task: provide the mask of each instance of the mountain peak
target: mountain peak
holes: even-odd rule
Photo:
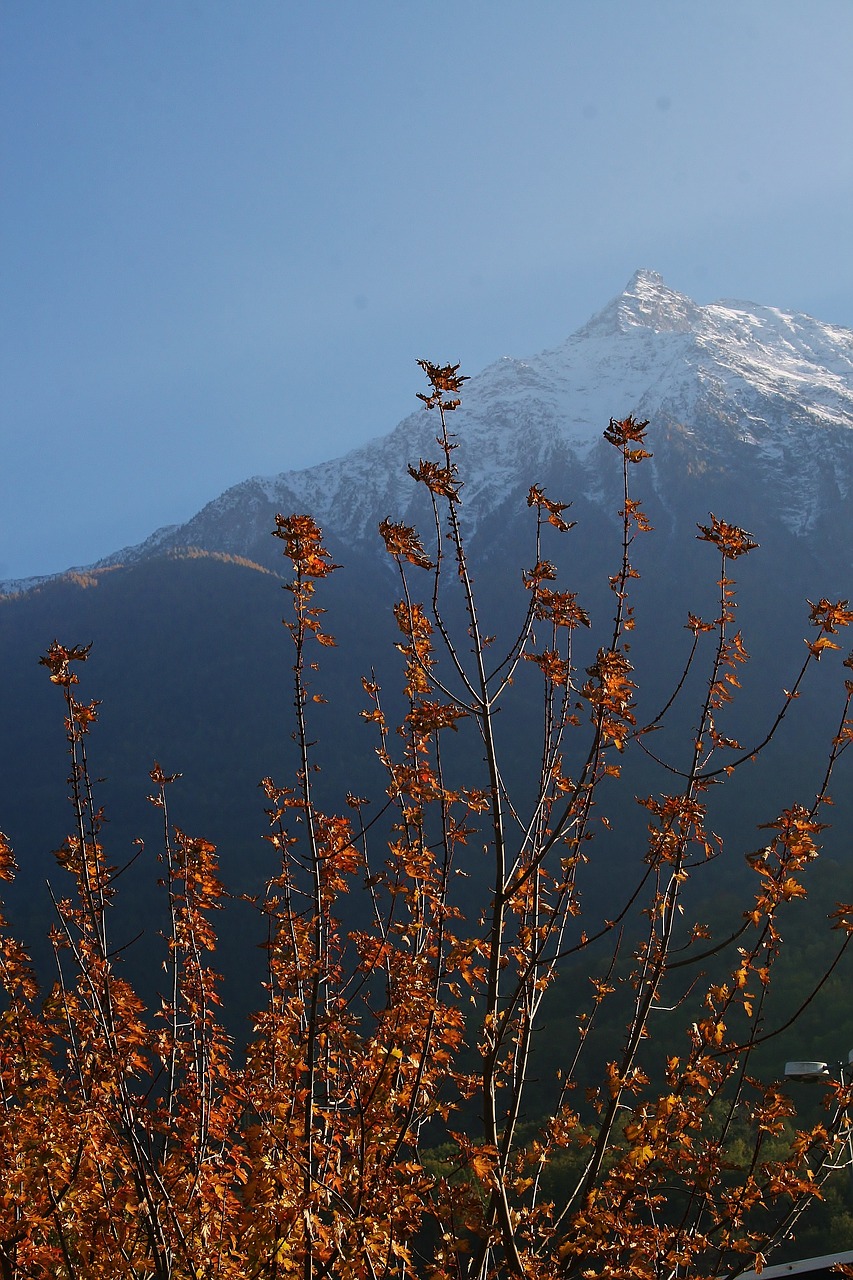
[[[625,332],[635,328],[643,328],[661,332],[690,332],[699,317],[700,309],[692,299],[670,288],[658,273],[648,269],[638,269],[622,293],[612,300],[586,325],[586,330],[594,329],[600,332]]]
[[[618,296],[559,347],[522,361],[506,357],[470,380],[455,424],[467,461],[466,514],[470,530],[478,520],[489,520],[518,488],[519,476],[570,473],[570,485],[596,503],[603,500],[596,451],[610,414],[652,420],[659,434],[649,478],[665,505],[691,476],[704,486],[732,482],[732,505],[749,525],[751,492],[773,494],[773,514],[799,536],[848,524],[853,494],[853,333],[795,314],[749,303],[697,304],[650,270],[638,270]],[[404,460],[426,456],[435,431],[425,414],[415,411],[392,431],[327,462],[305,469],[246,481],[221,494],[183,526],[159,530],[145,542],[105,558],[96,567],[130,563],[193,546],[263,562],[275,511],[307,510],[348,546],[365,543],[383,517],[416,519]],[[37,581],[0,583],[0,595],[30,589]],[[757,523],[767,515],[756,508]]]

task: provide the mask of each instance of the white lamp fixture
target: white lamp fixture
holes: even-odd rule
[[[785,1067],[785,1079],[802,1082],[815,1082],[831,1078],[831,1072],[828,1063],[816,1061],[788,1061]]]

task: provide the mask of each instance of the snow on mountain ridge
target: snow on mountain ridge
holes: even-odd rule
[[[685,333],[693,328],[701,311],[700,307],[689,297],[670,288],[659,274],[647,269],[639,269],[634,275],[622,293],[612,300],[578,332],[583,333],[591,330],[617,332],[624,332],[634,328],[648,328],[658,332]]]
[[[853,426],[853,333],[773,308],[728,302],[713,304],[704,309],[706,323],[696,337],[717,364],[724,364],[760,392],[777,395],[780,390],[794,398],[806,391],[814,416],[849,427]]]
[[[702,445],[722,456],[735,442],[753,448],[778,474],[774,482],[785,490],[789,526],[799,531],[812,527],[817,514],[817,472],[831,471],[842,495],[850,488],[849,458],[835,458],[831,442],[805,442],[795,485],[784,474],[791,448],[809,427],[853,427],[853,334],[792,313],[742,302],[724,302],[701,306],[673,290],[655,272],[638,271],[624,291],[558,348],[524,360],[504,356],[465,383],[461,407],[452,418],[466,481],[462,510],[470,530],[521,480],[529,480],[556,455],[570,453],[580,466],[590,458],[610,417],[631,414],[658,422],[676,423],[690,435],[691,423],[703,422]],[[185,527],[184,537],[209,536],[210,522],[225,515],[224,505],[245,501],[248,485],[280,509],[310,509],[319,521],[348,540],[372,537],[380,516],[404,517],[413,499],[405,464],[434,453],[434,416],[417,409],[393,430],[335,460],[300,471],[251,480],[224,495]]]
[[[651,419],[654,430],[675,430],[682,442],[716,458],[719,469],[733,466],[734,451],[744,447],[765,472],[784,519],[799,534],[814,528],[829,484],[844,500],[850,496],[853,413],[853,332],[772,307],[728,300],[702,305],[669,288],[657,273],[640,269],[624,290],[557,348],[524,360],[504,356],[465,383],[461,407],[449,422],[458,437],[465,482],[462,512],[470,529],[522,484],[530,484],[554,459],[571,459],[584,492],[592,498],[596,485],[589,465],[610,417],[634,416]],[[303,470],[250,478],[219,495],[183,526],[159,530],[143,543],[105,558],[99,565],[126,563],[174,548],[195,546],[247,555],[270,531],[275,511],[309,510],[327,530],[348,542],[375,537],[378,518],[406,518],[414,495],[406,464],[435,454],[436,416],[418,408],[385,436],[378,436],[341,457]]]

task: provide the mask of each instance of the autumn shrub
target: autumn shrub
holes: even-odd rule
[[[462,483],[448,422],[465,382],[457,367],[422,363],[430,389],[420,397],[437,422],[437,455],[409,467],[433,514],[429,538],[388,517],[379,532],[400,579],[397,618],[405,710],[395,727],[376,671],[364,673],[364,713],[384,782],[372,801],[345,790],[337,812],[317,803],[313,710],[323,699],[319,658],[334,643],[321,602],[323,583],[336,568],[310,515],[277,516],[275,533],[287,562],[296,777],[263,782],[276,869],[256,907],[267,972],[242,1058],[221,1026],[216,919],[226,900],[213,845],[174,826],[168,811],[175,777],[154,764],[151,799],[162,817],[160,873],[167,916],[159,1008],[142,1007],[109,930],[123,867],[111,861],[89,750],[99,704],[78,698],[78,669],[89,650],[54,643],[42,660],[65,700],[73,828],[56,853],[68,889],[54,897],[55,979],[41,998],[26,954],[4,922],[0,963],[5,1000],[0,1040],[0,1272],[5,1280],[47,1277],[454,1277],[734,1277],[789,1237],[845,1156],[851,1094],[843,1072],[827,1080],[822,1115],[798,1123],[789,1090],[755,1069],[757,1051],[778,1033],[769,1002],[786,913],[798,907],[821,842],[833,776],[852,738],[850,677],[839,682],[838,719],[809,800],[768,815],[760,847],[746,858],[753,885],[728,929],[711,929],[692,911],[691,889],[719,860],[723,845],[708,821],[708,804],[779,735],[815,664],[839,649],[837,634],[853,620],[845,600],[809,604],[810,635],[801,668],[753,741],[737,741],[726,725],[749,654],[736,622],[735,562],[757,547],[745,531],[713,515],[698,530],[719,568],[716,616],[687,615],[688,653],[657,713],[640,718],[633,661],[635,540],[653,533],[630,481],[647,458],[646,422],[611,420],[605,432],[623,477],[612,620],[597,629],[593,660],[579,671],[575,645],[594,625],[577,592],[563,587],[543,539],[569,536],[568,508],[534,484],[529,491],[532,555],[522,586],[524,609],[514,640],[499,654],[479,610],[460,513]],[[602,874],[592,837],[620,824],[630,810],[643,815],[643,844],[611,883],[607,913],[583,893]],[[541,705],[540,739],[522,744],[528,774],[521,799],[512,792],[503,760],[503,708],[519,688]],[[564,974],[584,975],[578,1012],[556,1068],[540,1079],[548,1000]],[[659,729],[697,686],[699,711],[678,748],[657,748]],[[660,785],[636,798],[628,792],[632,758],[655,770]],[[853,928],[852,907],[838,903],[832,919],[840,964]],[[0,878],[13,877],[12,851],[0,843]]]

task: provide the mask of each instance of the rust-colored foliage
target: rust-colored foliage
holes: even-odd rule
[[[773,1034],[765,1018],[784,912],[806,895],[809,865],[818,857],[830,776],[851,740],[852,679],[843,682],[841,715],[811,804],[792,804],[766,824],[765,845],[748,856],[756,887],[732,936],[718,940],[682,915],[687,883],[720,855],[721,840],[709,827],[705,793],[764,750],[809,671],[853,620],[846,601],[811,603],[806,658],[762,740],[741,744],[720,728],[749,654],[734,624],[736,587],[728,565],[757,545],[746,532],[713,516],[699,534],[720,553],[719,610],[713,622],[687,614],[693,646],[662,713],[646,724],[637,719],[640,676],[631,662],[633,541],[652,530],[628,479],[649,454],[644,421],[612,420],[603,434],[620,456],[623,486],[621,562],[610,580],[616,611],[581,679],[573,644],[593,621],[543,551],[542,535],[568,535],[567,506],[533,484],[527,499],[535,520],[524,617],[514,643],[497,659],[482,628],[459,519],[462,486],[445,415],[460,405],[460,366],[420,362],[431,388],[419,398],[439,419],[439,457],[409,469],[430,495],[435,538],[429,551],[416,530],[387,518],[379,531],[400,575],[401,596],[395,607],[406,709],[396,734],[389,729],[376,676],[362,680],[385,791],[380,804],[344,791],[339,814],[320,808],[313,787],[318,755],[309,724],[319,646],[334,645],[315,593],[335,567],[310,515],[277,516],[275,532],[291,565],[289,633],[299,765],[291,786],[263,780],[275,868],[259,906],[268,969],[242,1067],[220,1025],[215,918],[225,899],[213,845],[172,825],[167,800],[176,778],[154,763],[151,800],[162,816],[161,876],[168,917],[161,1007],[148,1011],[117,969],[108,926],[119,870],[109,861],[87,753],[98,706],[74,697],[87,648],[52,645],[42,660],[64,697],[74,826],[55,854],[68,889],[54,900],[57,978],[42,1001],[26,955],[0,916],[0,978],[5,996],[0,1038],[0,1278],[96,1277],[489,1280],[494,1277],[730,1277],[769,1254],[820,1190],[849,1134],[850,1088],[831,1085],[824,1119],[798,1128],[786,1091],[752,1073],[755,1047]],[[659,760],[667,787],[644,798],[646,843],[607,920],[583,908],[590,839],[619,819],[618,779],[632,750]],[[604,972],[590,964],[590,994],[544,1115],[530,1117],[528,1099],[543,1002],[565,963],[612,939]],[[532,786],[523,801],[508,795],[496,720],[513,681],[534,667],[541,675],[542,739],[530,756]],[[706,644],[709,650],[699,717],[680,757],[656,758],[650,744]],[[582,1062],[595,1055],[596,1030],[620,987],[632,993],[623,1039],[585,1095],[576,1087]],[[456,783],[448,774],[446,733],[471,731],[483,769]],[[454,886],[484,848],[490,870],[476,909],[463,918]],[[367,894],[372,922],[348,932],[339,921],[342,894]],[[684,1005],[684,1027],[661,1055],[663,1010]],[[853,907],[840,903],[831,918],[843,953],[853,932]],[[626,976],[619,941],[632,912],[642,921]],[[463,635],[455,636],[443,602],[451,587],[464,607]],[[0,836],[0,881],[14,876],[13,852]]]
[[[700,533],[697,537],[701,540],[708,541],[716,545],[725,559],[735,559],[757,548],[758,544],[742,529],[718,519],[711,512],[711,526],[698,525]]]

